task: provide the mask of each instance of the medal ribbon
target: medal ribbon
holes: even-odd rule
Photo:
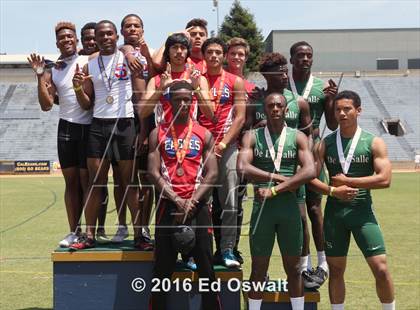
[[[358,125],[355,135],[353,137],[347,157],[344,157],[343,147],[342,145],[340,127],[337,129],[336,134],[336,145],[341,167],[344,174],[348,174],[347,173],[350,167],[352,159],[353,159],[354,152],[360,137],[361,133],[361,129]]]
[[[188,126],[188,130],[183,141],[182,149],[179,148],[178,138],[177,138],[175,129],[173,125],[171,127],[171,131],[174,147],[176,151],[176,155],[178,164],[181,165],[184,159],[189,148],[190,141],[192,134],[193,122],[191,119]]]
[[[215,114],[217,111],[218,107],[220,104],[220,102],[223,90],[226,74],[225,70],[222,69],[222,73],[220,78],[219,87],[216,89],[217,93],[216,97],[213,96],[214,92],[215,91],[211,92],[211,94],[215,103]],[[217,82],[213,83],[216,84],[216,83]]]
[[[98,63],[100,70],[101,76],[105,86],[108,92],[111,92],[112,84],[114,83],[115,79],[114,77],[115,73],[116,65],[120,55],[118,50],[114,55],[113,61],[111,67],[110,75],[108,77],[105,70],[104,63],[102,57],[102,55],[99,55],[98,59]]]
[[[314,78],[312,74],[310,74],[309,78],[306,84],[305,88],[302,93],[302,97],[306,100],[307,100],[310,92],[312,88],[314,80]],[[293,77],[293,74],[289,75],[289,82],[293,92],[299,94],[296,87]]]
[[[275,154],[273,142],[271,138],[271,136],[267,126],[265,126],[264,131],[265,138],[269,151],[271,157],[273,161],[275,168],[276,172],[280,172],[280,168],[282,157],[283,150],[286,138],[286,130],[287,132],[286,126],[283,126],[283,128],[279,138],[278,148],[277,149],[277,153]]]

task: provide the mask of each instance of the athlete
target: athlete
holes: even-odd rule
[[[84,25],[81,30],[81,38],[82,48],[79,52],[79,55],[91,55],[99,51],[96,43],[95,36],[95,29],[96,23],[94,22],[89,22]]]
[[[300,213],[295,192],[298,187],[315,177],[315,169],[312,156],[306,136],[298,130],[285,126],[285,116],[288,108],[286,99],[282,93],[273,92],[264,99],[264,111],[267,117],[267,122],[265,126],[247,132],[242,139],[242,148],[239,156],[238,165],[239,172],[245,175],[249,181],[253,182],[255,196],[251,218],[250,229],[250,247],[252,259],[252,269],[250,279],[253,283],[263,283],[267,272],[276,235],[283,261],[283,265],[287,275],[288,285],[292,309],[304,310],[303,284],[299,269],[299,262],[302,249],[302,242],[303,236]],[[249,310],[255,310],[261,307],[263,291],[250,290],[249,295]],[[299,164],[301,169],[296,169]]]
[[[247,110],[247,117],[248,127],[252,127],[256,128],[265,126],[266,122],[266,116],[264,110],[264,98],[268,95],[274,92],[282,93],[286,97],[288,110],[286,111],[285,121],[288,127],[299,129],[307,135],[310,142],[311,131],[312,129],[311,124],[310,109],[307,101],[295,93],[293,93],[287,89],[288,81],[288,74],[287,61],[285,57],[279,53],[267,53],[262,56],[259,69],[266,81],[267,85],[267,89],[258,89],[253,97],[250,105]],[[297,191],[297,201],[301,213],[303,232],[303,244],[301,264],[301,272],[304,278],[304,282],[305,286],[313,283],[310,277],[308,281],[306,258],[309,252],[309,233],[306,218],[305,195],[305,188],[303,184]]]
[[[237,219],[239,179],[236,170],[238,147],[237,140],[245,121],[246,99],[244,83],[242,78],[223,70],[223,63],[227,50],[226,44],[220,38],[210,38],[203,43],[202,50],[207,66],[207,71],[205,75],[208,81],[212,98],[215,108],[214,117],[210,119],[204,115],[200,115],[199,122],[211,132],[215,141],[214,151],[219,163],[219,180],[213,194],[214,200],[218,199],[220,206],[213,209],[213,221],[215,228],[216,251],[215,256],[217,261],[220,254],[225,267],[238,267],[240,264],[233,252],[236,242],[236,227]]]
[[[103,20],[97,23],[95,30],[95,36],[100,51],[98,55],[83,67],[82,71],[77,67],[73,79],[74,92],[81,107],[86,110],[93,109],[93,119],[89,134],[87,158],[89,173],[89,193],[87,197],[85,210],[86,226],[86,236],[70,247],[75,250],[95,247],[95,229],[97,216],[100,205],[101,187],[106,186],[108,172],[110,164],[110,156],[111,150],[116,159],[121,176],[121,185],[127,197],[127,202],[131,212],[134,229],[134,246],[144,250],[144,241],[139,228],[138,187],[131,176],[134,168],[134,145],[136,134],[134,123],[134,112],[132,100],[139,100],[133,93],[144,93],[145,83],[142,75],[137,73],[131,73],[122,52],[117,49],[118,34],[115,26],[111,21]]]
[[[207,66],[203,56],[201,48],[203,43],[207,40],[208,34],[207,25],[207,21],[203,19],[198,18],[194,18],[187,23],[185,30],[176,33],[182,33],[187,36],[190,41],[191,45],[190,54],[187,60],[188,65],[192,71],[197,70],[203,75],[207,70]],[[166,62],[164,58],[164,52],[165,46],[163,46],[153,54],[153,62],[155,67],[158,72],[163,72],[166,67]]]
[[[195,244],[190,253],[193,255],[198,266],[199,277],[207,279],[212,282],[216,280],[213,268],[212,259],[211,213],[208,202],[212,187],[217,179],[217,161],[213,152],[213,139],[211,133],[192,119],[190,115],[190,107],[193,101],[193,86],[185,80],[172,83],[169,94],[169,100],[176,115],[172,123],[162,123],[150,133],[149,164],[148,168],[152,181],[160,195],[157,205],[155,238],[156,242],[155,253],[154,278],[161,279],[171,279],[176,263],[177,249],[173,242],[174,225],[192,225],[195,232]],[[221,309],[219,298],[216,292],[202,293],[202,308],[212,310]],[[166,294],[153,292],[149,307],[151,309],[166,309]]]
[[[227,64],[226,71],[240,77],[244,80],[244,84],[247,98],[247,105],[254,89],[255,89],[255,84],[250,82],[244,78],[244,70],[250,50],[248,42],[242,38],[234,37],[227,42],[227,51],[226,58]],[[245,179],[241,179],[238,189],[238,203],[237,224],[236,241],[233,249],[233,253],[236,257],[239,263],[243,264],[243,259],[241,253],[238,249],[241,233],[241,229],[243,217],[243,212],[242,203],[243,199],[246,194],[247,182]],[[220,204],[215,196],[214,204],[218,204],[218,209]],[[239,140],[239,143],[243,133],[242,130]],[[240,149],[240,142],[239,147]]]
[[[303,97],[309,103],[312,122],[313,131],[312,135],[314,144],[319,142],[321,133],[319,126],[322,115],[325,114],[326,123],[329,129],[334,130],[337,128],[337,123],[334,117],[333,104],[332,106],[333,99],[337,92],[337,86],[332,79],[326,83],[322,80],[312,75],[311,70],[313,62],[313,50],[310,44],[301,40],[290,47],[290,61],[293,67],[293,71],[289,78],[289,89]],[[318,263],[318,267],[313,271],[309,253],[309,237],[306,246],[308,255],[303,264],[309,271],[304,271],[305,285],[313,287],[318,287],[324,283],[328,275],[328,267],[325,256],[322,228],[322,214],[321,203],[322,197],[306,188],[306,204],[308,213],[312,226],[312,234],[317,251]],[[325,175],[321,169],[320,179],[323,180]]]
[[[145,119],[139,120],[137,116],[139,113],[139,106],[134,106],[135,112],[135,124],[140,133],[136,142],[136,170],[138,174],[140,189],[139,201],[142,214],[141,219],[142,230],[141,231],[144,240],[151,247],[153,246],[148,225],[149,225],[150,217],[153,201],[153,190],[147,178],[147,159],[148,135],[153,124],[153,117],[151,116]],[[119,48],[125,55],[127,59],[129,67],[135,72],[141,72],[146,83],[150,76],[155,74],[151,56],[152,51],[149,48],[144,38],[144,25],[142,20],[137,14],[128,14],[122,19],[121,26],[121,33],[124,39],[124,45]],[[119,210],[120,220],[119,229],[113,239],[113,241],[119,241],[127,235],[127,228],[125,220],[126,205],[125,202]],[[135,94],[141,97],[144,94]]]
[[[181,33],[175,33],[168,37],[165,44],[164,57],[167,64],[165,72],[150,79],[147,85],[147,89],[139,108],[140,113],[140,117],[145,118],[149,116],[155,111],[155,120],[156,124],[171,122],[174,118],[172,107],[169,102],[169,88],[172,83],[177,80],[191,80],[194,90],[194,98],[190,111],[192,119],[196,119],[197,111],[197,106],[204,115],[213,119],[213,106],[209,96],[208,87],[208,83],[198,70],[191,71],[186,65],[189,54],[190,44],[188,37]]]
[[[86,164],[86,147],[90,124],[92,119],[92,112],[82,109],[78,104],[72,86],[73,74],[77,66],[84,66],[88,61],[88,57],[77,55],[77,38],[75,24],[68,22],[60,22],[55,26],[56,45],[60,51],[60,61],[51,71],[47,73],[44,58],[34,53],[29,56],[28,60],[37,77],[38,83],[38,100],[43,111],[49,111],[53,107],[54,97],[58,95],[59,105],[59,118],[57,140],[58,155],[61,168],[65,181],[65,192],[64,197],[68,220],[71,232],[58,244],[62,247],[68,247],[75,242],[80,232],[79,222],[83,208],[83,193],[87,191],[88,183],[88,172]]]
[[[361,113],[361,101],[359,95],[352,91],[342,91],[334,99],[335,116],[339,126],[338,130],[327,136],[315,149],[316,157],[316,165],[318,172],[325,162],[330,178],[330,186],[315,178],[311,183],[311,187],[318,192],[329,196],[325,208],[324,231],[326,255],[330,273],[329,286],[329,293],[332,310],[344,310],[345,289],[344,274],[346,267],[350,236],[352,235],[363,254],[376,280],[376,291],[384,310],[395,310],[394,292],[393,283],[387,266],[385,246],[381,230],[374,214],[372,204],[371,189],[389,188],[391,181],[391,164],[388,158],[386,145],[383,140],[361,129],[358,125],[358,118]]]

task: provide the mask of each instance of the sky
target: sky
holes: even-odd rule
[[[56,23],[60,21],[70,21],[75,23],[79,34],[82,26],[87,22],[108,19],[116,23],[119,30],[121,20],[126,14],[133,13],[140,15],[144,21],[146,41],[150,47],[157,48],[162,45],[169,33],[184,29],[187,22],[194,17],[207,19],[209,31],[217,29],[217,10],[214,9],[212,0],[165,0],[144,1],[140,0],[117,1],[97,0],[45,0],[41,1],[31,0],[0,0],[0,52],[10,54],[27,54],[33,52],[44,54],[58,53],[55,45],[54,28]],[[262,32],[264,39],[273,30],[314,29],[340,29],[420,27],[420,0],[415,0],[353,0],[349,1],[341,0],[308,0],[304,1],[298,0],[287,1],[283,0],[256,0],[248,1],[242,0],[241,4],[253,14],[258,27]],[[220,24],[231,8],[233,0],[219,0],[218,8]]]

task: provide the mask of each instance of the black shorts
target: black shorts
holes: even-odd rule
[[[79,124],[70,122],[60,118],[58,126],[57,141],[58,154],[60,165],[62,169],[73,167],[77,167],[81,168],[86,169],[87,165],[86,162],[87,148],[87,144],[89,133],[89,129],[90,125]]]
[[[122,160],[134,160],[134,145],[136,136],[136,132],[134,122],[134,118],[104,119],[93,118],[88,141],[87,158],[102,158],[105,154],[105,158],[109,160],[114,159],[117,161]]]

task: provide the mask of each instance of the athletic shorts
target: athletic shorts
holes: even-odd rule
[[[134,160],[134,145],[136,134],[134,122],[134,118],[104,119],[93,118],[89,136],[87,158],[102,158],[105,154],[105,158],[109,160],[114,159],[117,161],[122,160]]]
[[[275,197],[267,200],[263,203],[255,199],[252,211],[249,232],[251,256],[271,256],[275,239],[277,235],[277,241],[281,254],[285,256],[301,256],[303,240],[303,232],[300,213],[297,203],[296,194],[288,192],[282,193]]]
[[[300,204],[305,204],[306,198],[306,194],[305,185],[301,185],[296,191],[296,194],[297,202],[300,206]]]
[[[86,162],[87,146],[90,125],[79,124],[70,122],[60,118],[58,125],[57,142],[58,154],[60,165],[62,169],[73,167],[77,167],[85,169],[87,168]]]
[[[370,257],[386,253],[383,236],[379,225],[376,219],[370,204],[361,205],[349,207],[327,201],[324,218],[324,230],[325,248],[326,256],[331,256],[336,257],[347,256],[350,242],[350,237],[352,233],[359,248],[365,257]]]

